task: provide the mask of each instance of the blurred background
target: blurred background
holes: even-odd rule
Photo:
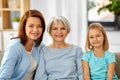
[[[50,18],[50,17],[55,16],[62,16],[66,17],[69,21],[71,26],[71,31],[67,39],[65,40],[71,43],[79,46],[83,48],[84,51],[84,49],[87,29],[89,24],[93,22],[100,22],[104,27],[107,33],[110,46],[110,49],[108,50],[115,52],[120,52],[120,26],[116,24],[114,11],[110,12],[109,10],[102,10],[99,15],[98,13],[98,9],[103,6],[107,5],[111,3],[109,0],[38,0],[40,1],[31,0],[31,9],[37,9],[41,11],[44,15],[47,24]],[[47,31],[44,36],[44,38],[43,42],[48,45],[51,41],[51,39],[48,34]]]
[[[45,18],[47,24],[49,20],[52,16],[62,16],[66,17],[69,21],[71,26],[71,31],[66,40],[72,44],[74,44],[80,46],[85,51],[84,46],[85,48],[86,35],[88,27],[89,24],[93,22],[100,22],[104,27],[107,33],[110,46],[109,50],[113,52],[120,52],[120,20],[119,15],[116,15],[114,10],[117,10],[113,8],[111,13],[110,10],[109,12],[110,7],[107,8],[109,9],[103,10],[102,9],[98,15],[98,10],[102,7],[110,4],[113,5],[112,3],[116,4],[115,5],[115,8],[119,7],[118,11],[120,12],[120,6],[118,6],[116,5],[118,4],[120,5],[120,0],[110,0],[112,1],[106,0],[20,0],[20,5],[17,5],[18,9],[14,7],[13,4],[16,4],[15,1],[19,1],[19,0],[0,0],[0,22],[0,51],[4,51],[6,47],[9,43],[10,42],[10,38],[16,35],[17,33],[17,31],[13,29],[7,29],[10,28],[5,26],[12,25],[12,18],[15,16],[22,15],[25,10],[30,9],[36,9],[42,12]],[[48,33],[46,32],[45,31],[43,43],[44,42],[47,46],[48,45],[51,43],[51,39]],[[6,17],[9,17],[10,20],[8,22],[8,18]],[[10,1],[9,6],[8,3],[7,5],[8,1]],[[11,7],[13,7],[15,8],[11,8]],[[9,14],[11,16],[8,16]]]

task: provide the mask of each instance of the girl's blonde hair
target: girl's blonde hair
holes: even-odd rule
[[[90,45],[89,36],[89,31],[93,29],[96,29],[101,31],[103,35],[104,38],[103,47],[104,50],[108,50],[109,49],[108,38],[107,40],[107,35],[103,27],[100,23],[91,23],[88,28],[87,36],[85,48],[86,51],[92,50],[94,48]]]

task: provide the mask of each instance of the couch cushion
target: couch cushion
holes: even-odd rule
[[[119,79],[120,79],[120,52],[116,52],[118,53],[115,53],[116,61],[116,66],[115,71]]]

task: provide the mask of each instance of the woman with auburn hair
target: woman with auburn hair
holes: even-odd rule
[[[86,45],[86,51],[83,55],[82,60],[83,66],[84,80],[118,80],[117,75],[115,73],[115,56],[112,52],[108,51],[109,47],[107,36],[107,35],[103,27],[100,23],[91,23],[88,28],[87,36]]]
[[[39,57],[40,51],[44,45],[45,44],[41,44],[42,38],[43,40],[43,36],[45,29],[45,23],[44,18],[41,12],[37,10],[29,10],[25,12],[20,21],[20,25],[18,31],[18,36],[12,39],[10,43],[6,48],[5,51],[4,55],[0,69],[0,80],[33,80],[34,77],[33,77],[37,67],[39,61]]]

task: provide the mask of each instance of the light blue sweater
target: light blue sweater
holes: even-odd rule
[[[23,80],[27,73],[29,69],[31,64],[29,55],[30,54],[26,53],[26,51],[24,47],[20,42],[20,39],[13,39],[8,46],[5,51],[4,55],[0,69],[0,80]],[[44,45],[42,44],[38,47],[33,47],[32,55],[38,65],[39,60],[39,56],[40,52],[39,52],[43,47]]]
[[[81,48],[77,47],[78,46],[71,45],[70,47],[64,48],[51,48],[45,47],[43,48],[40,56],[40,60],[38,68],[36,72],[35,79],[36,80],[83,80],[82,65],[81,60],[83,52],[82,52]]]

